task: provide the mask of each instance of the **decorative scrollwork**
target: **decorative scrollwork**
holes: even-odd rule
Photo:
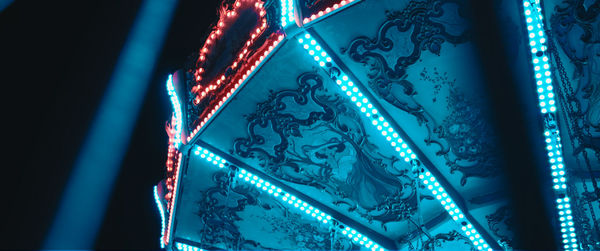
[[[238,82],[240,78],[263,53],[267,51],[272,42],[281,33],[280,21],[280,0],[242,1],[227,0],[222,2],[219,13],[220,17],[219,21],[211,26],[206,43],[199,53],[194,53],[187,61],[185,68],[187,73],[185,102],[187,114],[187,126],[190,131],[196,129],[200,124],[222,100]],[[230,17],[231,13],[235,14]]]
[[[434,250],[442,248],[442,250],[454,249],[455,250],[466,250],[467,248],[471,250],[476,250],[476,249],[468,238],[462,235],[454,230],[447,233],[443,233],[437,234],[431,239],[429,239],[423,243],[424,249],[422,250]],[[453,248],[449,248],[450,244],[452,244]],[[453,246],[461,246],[459,247],[455,247]]]
[[[421,74],[421,80],[435,83],[433,102],[437,102],[437,97],[443,85],[451,91],[447,101],[451,114],[439,124],[415,98],[417,92],[413,83],[407,80],[407,69],[420,60],[423,52],[427,51],[435,55],[440,55],[443,43],[447,42],[455,45],[467,42],[469,37],[467,29],[463,26],[450,28],[449,23],[462,23],[459,21],[447,23],[448,16],[446,10],[455,8],[460,20],[461,10],[461,1],[450,1],[431,0],[427,1],[410,1],[402,11],[387,11],[387,19],[380,27],[374,39],[363,36],[353,39],[347,49],[342,49],[343,54],[347,52],[352,60],[363,64],[366,69],[370,89],[384,101],[413,116],[428,132],[424,140],[428,145],[435,144],[441,148],[436,155],[443,155],[452,172],[458,171],[462,173],[461,185],[465,185],[468,177],[486,177],[495,176],[499,174],[490,130],[480,111],[463,95],[458,92],[454,86],[455,80],[448,80],[447,75],[441,76],[435,71],[436,76],[430,76],[425,70]]]
[[[379,221],[385,229],[385,223],[400,220],[414,213],[417,206],[413,179],[409,177],[409,170],[399,165],[399,159],[394,156],[384,156],[377,145],[371,143],[357,111],[338,94],[329,93],[323,85],[322,78],[316,73],[310,72],[301,75],[298,79],[298,88],[294,90],[284,90],[271,93],[267,101],[257,104],[257,111],[248,116],[247,137],[235,139],[233,147],[234,153],[244,158],[254,159],[265,171],[281,180],[314,187],[331,195],[338,200],[333,202],[339,205],[346,204],[349,211],[354,211],[366,219]],[[432,197],[423,196],[428,199]]]
[[[554,37],[559,44],[565,54],[574,66],[573,77],[576,81],[574,97],[565,97],[571,102],[575,102],[580,103],[581,110],[575,110],[573,115],[578,122],[572,126],[576,127],[574,134],[589,134],[583,136],[580,143],[580,148],[574,150],[580,153],[583,149],[588,148],[600,153],[600,35],[600,30],[598,17],[600,13],[600,3],[596,2],[590,6],[585,6],[585,1],[575,0],[565,0],[561,5],[557,6],[550,20]],[[590,128],[594,131],[588,133]]]
[[[512,241],[514,237],[513,235],[514,229],[514,220],[513,216],[512,211],[508,206],[503,206],[498,208],[495,212],[491,214],[486,216],[487,221],[489,227],[493,234],[499,238],[499,242],[503,243],[506,245],[511,246],[513,245]]]
[[[280,247],[273,244],[268,236],[263,237],[250,234],[258,229],[249,229],[247,220],[263,222],[260,226],[251,227],[259,227],[258,231],[263,231],[267,233],[276,233],[281,238],[275,241],[281,245],[298,250],[330,250],[332,244],[339,250],[348,250],[356,247],[347,238],[332,241],[331,230],[320,226],[315,222],[299,213],[288,209],[281,201],[268,196],[264,196],[254,187],[246,183],[233,182],[229,173],[221,171],[213,174],[212,179],[215,185],[200,192],[200,199],[197,203],[200,209],[197,214],[202,220],[202,227],[198,234],[201,238],[201,242],[209,248],[224,248],[232,250],[242,250],[257,249],[266,250]]]
[[[342,48],[342,52],[347,52],[351,59],[364,64],[367,69],[367,74],[370,79],[369,84],[375,93],[389,103],[415,116],[420,123],[428,121],[427,117],[422,106],[415,101],[413,96],[417,94],[412,83],[404,79],[406,75],[406,68],[419,60],[423,51],[428,51],[439,56],[441,49],[441,45],[446,41],[456,44],[467,42],[467,34],[453,35],[447,32],[444,25],[434,20],[443,16],[442,1],[411,1],[403,11],[386,12],[388,20],[381,25],[374,40],[364,36],[356,37],[350,44],[348,50]],[[408,56],[397,56],[394,65],[390,65],[381,52],[391,52],[396,42],[387,36],[392,28],[397,32],[410,33],[410,42],[400,45],[410,48]],[[392,87],[396,85],[400,86],[402,92],[393,92]]]
[[[555,62],[560,78],[560,82],[557,89],[565,123],[572,149],[571,163],[576,163],[579,168],[587,170],[578,174],[579,179],[572,179],[572,183],[569,187],[569,193],[573,200],[573,214],[577,225],[578,237],[585,249],[600,249],[600,222],[598,218],[600,198],[600,180],[595,173],[600,159],[600,1],[564,0],[554,8],[550,21],[551,27],[550,40]],[[552,41],[557,41],[558,46],[570,61],[570,65],[564,66]],[[567,74],[566,70],[572,70],[572,74]],[[595,159],[591,158],[591,153],[595,153]]]
[[[450,167],[451,174],[456,171],[462,172],[461,185],[465,185],[468,177],[490,177],[498,175],[500,171],[498,167],[497,154],[494,150],[494,138],[488,124],[482,119],[481,110],[477,106],[470,103],[465,97],[454,90],[450,90],[449,96],[447,98],[448,107],[451,112],[434,131],[438,137],[448,142],[452,156],[448,154],[443,155],[446,160],[446,164]]]
[[[236,191],[235,204],[231,203],[223,203],[224,199],[228,198],[229,188],[231,185],[231,180],[227,172],[217,172],[212,175],[212,180],[216,185],[204,191],[200,192],[200,199],[197,203],[200,210],[197,215],[202,219],[202,227],[199,234],[202,238],[201,241],[207,245],[215,246],[222,245],[230,245],[234,243],[243,249],[249,249],[264,248],[257,243],[243,239],[239,230],[235,227],[234,222],[242,219],[237,214],[237,212],[243,210],[247,204],[256,204],[257,193],[256,190],[247,189],[246,191]]]

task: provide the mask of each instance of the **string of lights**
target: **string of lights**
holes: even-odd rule
[[[250,0],[237,0],[234,5],[234,10],[226,11],[217,24],[218,28],[211,33],[205,42],[198,59],[198,64],[200,65],[205,62],[207,53],[209,53],[209,47],[216,43],[216,40],[223,34],[223,30],[228,23],[232,22],[237,15],[238,10],[247,4],[251,4],[261,18],[260,25],[250,34],[250,38],[245,44],[241,52],[231,66],[232,68],[239,68],[240,73],[232,81],[234,84],[230,89],[212,109],[200,122],[195,129],[190,131],[184,143],[190,142],[198,132],[221,107],[235,92],[263,61],[277,46],[284,36],[279,34],[271,34],[264,43],[269,45],[264,51],[260,51],[261,55],[253,56],[254,61],[243,66],[239,65],[239,61],[248,55],[248,49],[267,27],[265,12],[263,4],[258,1]],[[169,135],[169,149],[167,163],[167,171],[170,175],[167,179],[167,191],[166,198],[168,202],[167,207],[169,214],[167,225],[163,235],[163,245],[170,243],[170,238],[174,207],[179,176],[179,167],[182,155],[178,150],[179,145],[182,133],[181,110],[178,111],[177,105],[179,102],[174,91],[171,75],[167,82],[167,89],[174,107],[174,113],[171,124],[171,128],[166,128]],[[217,78],[215,84],[211,84],[195,98],[194,103],[198,104],[202,98],[211,90],[215,90],[225,79],[224,75]],[[195,72],[195,78],[197,82],[201,81],[204,68],[200,67]],[[197,85],[192,88],[193,93],[199,92],[201,86]]]
[[[174,110],[170,126],[167,126],[166,129],[169,139],[167,158],[166,164],[167,170],[167,174],[166,185],[167,191],[165,195],[165,198],[167,202],[167,210],[169,217],[165,227],[161,228],[161,234],[162,238],[161,243],[161,247],[169,243],[171,227],[178,182],[178,178],[182,155],[179,149],[181,143],[182,127],[183,127],[181,106],[174,87],[173,78],[172,73],[167,80],[166,87]],[[162,204],[160,204],[159,210],[162,210]]]
[[[361,112],[365,116],[370,120],[372,124],[399,154],[406,162],[416,167],[415,163],[420,163],[416,155],[402,138],[398,134],[390,124],[379,112],[363,93],[359,89],[354,82],[350,80],[348,76],[340,70],[340,77],[333,77],[333,79],[343,93],[345,93]],[[423,167],[419,166],[419,178],[422,182],[445,209],[453,220],[461,225],[461,228],[478,250],[493,250],[464,215],[459,207],[452,199],[432,174]],[[323,68],[329,68],[333,67],[340,69],[331,58],[322,46],[308,33],[298,35],[297,39],[298,43],[305,49],[307,53],[317,64]]]
[[[281,16],[282,14],[281,21],[281,26],[285,28],[290,23],[294,22],[294,0],[280,0],[281,6]]]
[[[176,246],[178,250],[185,251],[202,251],[205,250],[191,245],[190,245],[179,242],[175,242],[175,246]]]
[[[174,118],[173,122],[174,132],[172,132],[174,136],[173,141],[175,148],[179,148],[181,141],[181,137],[183,124],[182,119],[182,108],[179,100],[176,93],[173,82],[173,76],[174,75],[170,74],[167,81],[166,85],[167,91],[171,101],[173,108]]]
[[[164,242],[165,224],[165,213],[162,204],[161,200],[158,194],[157,186],[154,186],[153,193],[155,201],[155,202],[157,205],[161,219],[161,236],[159,240],[161,248],[164,248]]]
[[[201,118],[202,119],[195,129],[192,130],[186,140],[186,142],[191,142],[200,129],[216,114],[223,105],[236,91],[239,87],[243,85],[246,81],[254,72],[259,66],[270,54],[273,50],[277,48],[278,44],[284,39],[284,35],[274,34],[264,43],[269,45],[267,49],[260,54],[256,59],[256,60],[246,66],[246,71],[242,71],[241,70],[242,74],[238,74],[238,77],[233,79],[231,83],[235,83],[225,95],[221,97],[219,101],[210,111],[205,117]]]
[[[569,201],[566,195],[566,188],[564,166],[562,162],[560,138],[554,114],[556,110],[549,60],[546,54],[546,40],[543,29],[542,16],[534,13],[540,13],[539,0],[535,2],[524,1],[527,26],[538,95],[540,110],[545,119],[545,132],[549,160],[554,178],[554,188],[557,192],[557,200],[565,249],[577,247]],[[493,250],[490,246],[432,173],[421,165],[418,156],[399,135],[390,123],[379,112],[348,75],[342,72],[338,77],[331,76],[340,89],[356,106],[359,111],[370,120],[372,124],[390,144],[403,160],[417,169],[419,180],[434,196],[455,222],[459,224],[463,232],[478,250]],[[243,169],[237,168],[236,177],[281,200],[313,217],[321,224],[329,224],[333,221],[338,222],[329,215],[277,187],[264,179]],[[260,65],[278,45],[283,40],[285,35],[278,34],[275,39],[267,40],[270,44],[260,57],[243,70],[239,77],[230,81],[235,84],[225,96],[209,112],[189,135],[186,142],[190,142],[201,128],[210,120],[223,105]],[[327,52],[307,31],[295,38],[317,64],[326,70],[332,67],[339,68]],[[344,0],[303,19],[305,25],[309,24],[342,9],[359,0]],[[358,244],[374,250],[384,249],[355,230],[344,226],[342,233]],[[281,26],[285,27],[294,20],[294,0],[280,0],[281,14]],[[221,168],[230,166],[227,161],[203,148],[199,147],[194,153]],[[229,81],[224,76],[216,77],[215,83],[207,86],[203,91],[198,86],[194,86],[193,92],[198,92],[201,98],[216,87]],[[218,29],[210,35],[201,51],[199,62],[204,60],[210,44],[215,42],[222,29]],[[245,45],[250,46],[256,37],[263,33],[266,22],[263,18],[262,26],[256,29]],[[176,242],[177,248],[181,250],[199,250],[199,248]],[[242,50],[232,65],[235,69],[239,60],[245,57],[248,50]],[[204,69],[200,66],[195,73],[197,82],[201,80]],[[172,214],[170,215],[164,243],[167,243]],[[174,119],[179,118],[175,107]],[[224,27],[224,23],[219,21],[219,27]],[[227,17],[232,17],[236,14],[228,13]],[[175,127],[178,135],[182,132]],[[239,1],[235,5],[239,7]]]
[[[246,41],[237,58],[231,63],[230,68],[235,70],[241,67],[240,62],[247,54],[250,48],[261,34],[266,30],[267,26],[266,12],[262,2],[255,0],[239,0],[235,2],[233,10],[225,10],[219,21],[215,30],[211,32],[200,51],[197,63],[198,67],[195,72],[195,79],[198,84],[192,88],[192,93],[196,94],[194,101],[196,105],[212,91],[214,90],[225,81],[225,74],[215,78],[214,83],[207,84],[203,90],[200,82],[203,78],[203,74],[205,71],[205,66],[207,62],[207,56],[215,45],[217,44],[217,40],[222,36],[225,29],[231,25],[236,19],[240,10],[247,7],[254,8],[254,10],[259,16],[259,21],[256,27],[250,32],[249,36],[250,38]]]
[[[562,146],[557,118],[556,117],[555,95],[553,89],[546,34],[545,35],[542,9],[539,0],[531,1],[523,1],[525,20],[525,24],[527,28],[533,68],[540,110],[544,120],[544,133],[546,145],[547,155],[553,182],[553,187],[556,198],[556,204],[563,246],[564,250],[578,250],[578,242],[575,230],[569,197],[567,193],[566,176],[566,170],[562,155]]]
[[[332,6],[324,8],[323,10],[320,10],[313,14],[309,17],[304,18],[302,22],[305,26],[332,14],[341,10],[345,7],[348,7],[351,3],[355,2],[359,2],[361,0],[343,0],[338,3],[332,5]]]
[[[251,184],[256,187],[259,191],[281,200],[283,204],[299,211],[316,220],[325,227],[332,229],[335,226],[342,229],[341,233],[355,243],[373,251],[384,251],[385,249],[363,234],[335,219],[330,215],[317,208],[305,201],[303,201],[292,194],[277,186],[268,181],[265,177],[252,173],[242,168],[232,168],[233,166],[230,162],[202,147],[198,146],[193,153],[210,163],[221,168],[228,168],[235,173],[234,175],[239,181]]]
[[[167,227],[165,232],[164,235],[164,239],[163,241],[166,246],[170,241],[171,232],[175,207],[176,196],[177,192],[179,177],[179,173],[181,161],[182,154],[180,153],[179,153],[177,165],[175,167],[174,182],[168,206],[169,214],[169,219],[167,223]]]

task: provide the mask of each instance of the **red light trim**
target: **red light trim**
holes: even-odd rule
[[[223,74],[217,76],[208,84],[203,86],[198,83],[191,89],[191,93],[195,96],[193,102],[194,106],[200,104],[211,92],[218,91],[220,86],[227,84],[236,83],[227,93],[223,93],[218,102],[207,114],[201,114],[197,121],[200,120],[195,129],[191,130],[185,142],[190,142],[199,131],[225,102],[245,80],[250,73],[255,69],[284,36],[276,33],[271,35],[263,44],[267,44],[274,43],[266,50],[258,50],[254,52],[250,49],[256,41],[268,29],[266,13],[262,2],[258,0],[237,0],[234,5],[234,9],[230,11],[225,11],[217,24],[217,29],[211,33],[200,50],[200,55],[196,65],[201,65],[206,63],[208,53],[210,53],[211,48],[216,41],[228,27],[232,22],[240,9],[246,7],[254,8],[259,15],[259,21],[257,26],[253,28],[249,38],[240,50],[239,53],[229,67],[237,73],[233,76],[227,77]],[[201,81],[206,70],[203,66],[199,66],[194,73],[196,82]],[[244,59],[249,56],[249,53],[254,53],[243,66],[240,62]]]
[[[303,19],[303,24],[305,25],[319,19],[320,18],[345,6],[357,0],[343,0],[338,3],[319,11],[315,14],[313,14],[309,17]]]
[[[196,65],[204,64],[206,60],[206,55],[210,52],[210,48],[222,34],[222,30],[226,28],[237,14],[237,11],[246,3],[253,3],[253,6],[260,16],[259,24],[250,34],[250,38],[241,49],[241,52],[232,64],[230,68],[238,70],[229,83],[235,83],[230,89],[203,119],[187,138],[188,143],[197,133],[219,109],[234,93],[284,38],[283,34],[275,33],[271,34],[265,41],[263,49],[259,49],[246,61],[254,63],[241,65],[240,61],[248,56],[249,49],[254,43],[264,32],[267,28],[266,12],[262,3],[257,0],[237,0],[234,5],[234,9],[230,11],[224,11],[217,25],[219,27],[211,33],[200,50],[200,55]],[[165,196],[169,213],[168,223],[165,231],[163,241],[166,246],[169,243],[179,177],[179,172],[182,155],[175,146],[175,127],[173,126],[176,121],[174,116],[171,121],[171,125],[167,125],[166,131],[169,136],[169,145],[167,163],[167,192]],[[192,88],[191,92],[196,94],[194,101],[195,105],[199,104],[207,94],[226,82],[226,75],[221,75],[212,83],[207,86],[201,91],[202,86],[198,84]],[[197,82],[202,80],[202,75],[206,70],[202,67],[198,67],[194,73]]]
[[[177,157],[178,161],[177,160],[177,164],[175,167],[175,180],[172,193],[173,195],[171,198],[169,205],[168,203],[169,211],[169,217],[168,224],[165,235],[164,236],[164,242],[166,246],[169,242],[172,223],[174,205],[175,201],[178,182],[178,177],[179,169],[181,161],[182,153],[179,153]]]
[[[225,26],[231,23],[237,15],[237,11],[243,6],[242,3],[246,4],[254,2],[252,6],[260,16],[259,24],[255,27],[250,35],[250,39],[246,42],[244,46],[241,50],[242,51],[231,65],[234,70],[239,67],[239,62],[247,55],[249,47],[253,45],[257,38],[266,30],[267,26],[266,12],[262,3],[257,0],[238,0],[234,5],[234,9],[230,11],[225,11],[226,14],[221,16],[216,29],[208,37],[200,51],[200,55],[196,65],[205,64],[206,56],[210,51],[210,48],[222,33],[222,30],[226,28]],[[194,101],[194,105],[198,105],[210,92],[215,90],[225,79],[224,75],[221,76],[201,90],[202,86],[198,84],[192,88],[191,92],[196,94]],[[203,77],[202,75],[206,70],[202,67],[198,67],[194,73],[196,82],[201,81]]]
[[[182,155],[175,146],[175,136],[176,132],[175,127],[176,119],[174,114],[171,120],[171,124],[166,126],[166,130],[169,137],[169,144],[166,164],[167,170],[167,178],[166,182],[167,192],[165,195],[165,199],[167,200],[167,209],[169,213],[169,217],[168,221],[167,226],[163,235],[163,243],[167,246],[170,236],[170,231],[172,222],[174,204],[176,195],[176,191],[178,182],[177,179]]]
[[[285,35],[274,33],[264,44],[271,44],[268,48],[261,53],[257,53],[253,57],[257,59],[248,67],[246,65],[246,71],[241,71],[237,73],[232,82],[235,84],[219,102],[202,120],[194,130],[192,130],[190,134],[187,138],[187,142],[190,142],[198,132],[208,121],[219,109],[224,103],[239,87],[254,71],[260,64],[276,47],[283,39]]]

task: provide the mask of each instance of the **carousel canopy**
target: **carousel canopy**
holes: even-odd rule
[[[166,80],[174,111],[166,130],[170,136],[166,178],[154,190],[163,221],[161,244],[170,249],[189,250],[212,249],[299,249],[322,250],[386,249],[467,250],[512,249],[518,241],[512,195],[522,180],[509,177],[518,166],[518,172],[539,174],[541,195],[548,195],[539,214],[548,214],[546,225],[564,249],[598,248],[598,186],[597,131],[597,61],[588,56],[598,52],[592,41],[574,52],[567,48],[582,46],[573,37],[597,42],[598,4],[588,6],[585,19],[568,19],[582,10],[571,1],[542,4],[535,1],[498,1],[496,12],[502,20],[499,37],[506,48],[496,48],[504,54],[518,85],[514,103],[521,102],[522,110],[516,113],[529,117],[524,121],[498,121],[499,100],[492,92],[505,87],[489,87],[494,76],[488,69],[484,40],[477,39],[472,6],[466,1],[424,0],[241,0],[224,2],[217,21],[191,62]],[[532,137],[522,139],[533,155],[515,166],[499,123],[526,123]],[[579,73],[579,83],[569,82],[568,72],[559,80],[566,85],[558,88],[552,71],[563,58],[562,70]],[[551,24],[561,28],[553,38],[546,26]],[[575,97],[570,101],[563,101],[563,97]]]

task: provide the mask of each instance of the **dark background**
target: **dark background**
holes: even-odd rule
[[[0,249],[39,249],[51,224],[66,182],[105,90],[142,1],[138,0],[104,1],[37,1],[17,0],[0,13],[0,50],[3,123],[3,143],[9,150],[3,150],[2,175],[3,193],[1,205],[4,211],[0,226],[2,230]],[[182,66],[187,57],[200,48],[211,24],[217,20],[218,0],[179,1],[155,68],[126,154],[119,173],[95,247],[99,249],[157,249],[160,229],[160,217],[154,202],[152,189],[164,176],[168,140],[165,130],[165,123],[170,118],[171,108],[164,84],[169,73]]]
[[[65,185],[118,58],[142,0],[102,1],[37,1],[17,0],[0,14],[0,65],[3,113],[1,178],[2,190],[2,211],[0,249],[39,249],[53,218]],[[157,249],[160,229],[160,218],[153,200],[152,187],[163,178],[167,147],[167,136],[164,129],[166,121],[170,118],[171,108],[165,89],[165,81],[168,74],[183,66],[187,57],[200,48],[211,24],[217,20],[217,0],[187,0],[179,2],[150,84],[114,189],[95,247],[99,249]],[[516,93],[535,93],[519,88],[512,78],[494,16],[493,1],[473,0],[474,34],[484,66],[495,120],[511,186],[506,188],[513,196],[517,213],[515,227],[520,239],[516,247],[554,250],[553,231],[545,208],[552,207],[547,201],[550,185],[538,183],[549,174],[532,167],[541,165],[545,169],[542,136],[536,131],[537,107],[534,99],[519,97]]]

